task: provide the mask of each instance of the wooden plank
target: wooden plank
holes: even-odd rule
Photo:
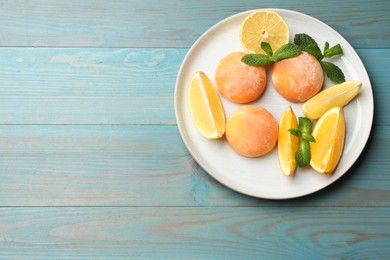
[[[279,201],[270,201],[251,198],[239,194],[224,187],[205,173],[195,162],[186,149],[175,126],[143,125],[101,125],[2,125],[0,129],[0,206],[95,206],[99,205],[126,206],[282,206],[389,206],[390,189],[390,176],[386,170],[390,167],[388,158],[390,143],[390,126],[374,127],[372,136],[365,151],[351,171],[340,180],[329,187],[313,195],[295,200]]]
[[[254,0],[243,0],[228,2],[222,0],[214,1],[186,1],[166,0],[163,5],[158,1],[134,1],[118,0],[113,2],[102,0],[88,1],[72,0],[64,1],[46,0],[32,1],[22,0],[18,1],[2,0],[0,4],[0,46],[63,46],[74,47],[89,46],[112,47],[188,47],[207,29],[219,21],[229,16],[243,11],[261,8],[281,8],[294,10],[305,13],[323,21],[338,31],[357,48],[390,48],[390,37],[388,29],[390,5],[387,1],[379,0],[367,2],[366,0],[338,1],[337,8],[333,2],[318,0],[308,2],[290,1],[279,1],[265,0],[261,2]]]
[[[95,208],[0,208],[1,241],[0,248],[3,258],[12,259],[19,258],[40,259],[85,258],[90,259],[137,258],[164,259],[168,258],[203,259],[343,259],[365,259],[369,258],[388,259],[390,255],[390,220],[390,208],[384,208],[302,208],[298,207],[266,208],[172,208],[118,208],[105,207]]]
[[[0,50],[0,124],[161,124],[175,124],[173,100],[176,76],[181,63],[188,49],[178,49],[162,48],[158,49],[140,48],[133,49],[101,48],[94,49],[84,48],[4,48]],[[390,82],[390,76],[387,72],[390,67],[390,50],[376,49],[359,49],[358,51],[370,75],[375,95],[376,109],[376,124],[390,125],[389,105],[390,93],[386,83]]]
[[[365,66],[367,71],[369,75],[372,86],[374,97],[374,112],[375,116],[374,120],[374,124],[386,125],[390,125],[390,116],[388,112],[390,109],[390,89],[386,86],[388,86],[390,81],[389,77],[390,65],[390,58],[384,56],[389,56],[389,49],[367,50],[362,50],[358,49],[357,52]]]
[[[7,48],[1,50],[2,54],[0,61],[0,124],[127,124],[174,123],[173,97],[176,75],[187,49],[121,49],[109,48],[105,49],[23,48]]]

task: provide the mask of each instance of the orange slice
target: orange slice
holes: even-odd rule
[[[343,108],[336,107],[327,111],[318,121],[313,130],[312,134],[316,141],[310,143],[311,155],[311,160],[310,164],[315,171],[325,174],[331,173],[334,171],[341,157],[343,149],[345,137],[345,122]]]
[[[284,112],[281,117],[279,125],[278,148],[279,161],[282,172],[287,176],[293,176],[295,173],[297,163],[295,157],[295,152],[297,151],[299,142],[299,138],[291,134],[291,133],[287,131],[291,128],[298,128],[298,125],[296,117],[290,105]]]
[[[203,136],[209,139],[216,139],[223,136],[225,129],[225,116],[221,101],[216,89],[213,84],[204,72],[199,71],[194,73],[190,82],[189,87],[188,101],[191,115],[196,127]]]
[[[284,19],[277,13],[273,11],[264,9],[260,9],[255,11],[249,15],[245,18],[241,25],[240,32],[240,40],[243,48],[249,52],[254,53],[264,53],[260,46],[261,42],[268,42],[271,46],[274,52],[280,47],[285,44],[289,42],[289,31],[288,26]]]
[[[342,107],[346,105],[359,93],[362,83],[357,81],[349,81],[336,85],[335,85],[322,91],[303,104],[302,110],[303,114],[307,117],[311,119],[316,119],[322,116],[325,112],[334,107]]]

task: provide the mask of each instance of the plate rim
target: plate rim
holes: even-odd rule
[[[239,193],[249,196],[257,198],[273,200],[284,200],[297,198],[309,195],[324,189],[328,187],[334,183],[347,173],[356,163],[359,158],[362,154],[367,144],[372,131],[373,122],[375,111],[372,85],[370,79],[369,75],[362,61],[356,51],[348,41],[343,36],[330,26],[318,19],[307,14],[292,10],[277,8],[258,8],[237,13],[224,18],[213,25],[203,32],[189,48],[181,64],[176,77],[174,95],[174,101],[175,117],[177,125],[181,138],[192,157],[201,168],[216,181],[226,187]],[[346,44],[356,58],[360,66],[364,69],[366,80],[368,81],[370,89],[369,93],[369,97],[371,101],[369,105],[371,117],[369,118],[367,133],[361,146],[363,148],[357,153],[356,158],[351,158],[355,161],[341,174],[325,184],[314,188],[302,193],[288,196],[261,196],[250,191],[237,188],[234,184],[227,180],[222,180],[215,175],[203,161],[199,159],[191,146],[185,136],[183,128],[180,123],[179,116],[180,112],[179,111],[178,99],[179,85],[182,73],[192,51],[202,40],[205,37],[213,30],[217,28],[222,24],[239,16],[247,15],[257,10],[265,10],[263,9],[279,12],[289,13],[292,15],[304,17],[306,19],[313,20],[325,27],[334,33],[344,41],[343,45]]]

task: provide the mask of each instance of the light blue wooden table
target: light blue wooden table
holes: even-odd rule
[[[0,259],[75,259],[79,258],[100,259],[166,259],[390,259],[390,251],[390,1],[291,1],[219,0],[177,1],[35,0],[0,0]],[[222,19],[239,12],[264,7],[291,9],[310,15],[332,26],[352,44],[366,66],[372,83],[375,101],[375,118],[371,136],[365,149],[358,161],[338,182],[319,192],[302,198],[283,201],[262,200],[242,195],[226,188],[213,179],[198,166],[188,152],[179,134],[174,115],[173,98],[176,77],[180,64],[193,42],[208,28]]]

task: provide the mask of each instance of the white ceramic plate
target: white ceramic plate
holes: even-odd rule
[[[322,49],[326,40],[332,46],[340,42],[344,52],[343,56],[328,59],[343,70],[347,80],[354,80],[361,81],[363,85],[358,97],[345,107],[345,114],[347,127],[344,151],[336,171],[331,175],[323,175],[316,172],[309,167],[302,169],[298,168],[295,177],[285,177],[281,171],[278,160],[277,148],[265,156],[257,158],[247,158],[235,153],[224,138],[217,140],[209,140],[200,135],[191,118],[187,101],[188,85],[193,73],[198,70],[203,71],[214,81],[214,75],[218,62],[229,53],[235,51],[244,51],[239,40],[239,33],[241,22],[254,10],[234,15],[219,22],[204,33],[193,45],[186,56],[182,64],[177,77],[175,92],[175,110],[178,127],[183,140],[189,151],[202,168],[217,180],[228,187],[244,194],[262,198],[275,199],[284,199],[297,197],[309,194],[319,190],[331,184],[344,175],[355,162],[365,146],[371,130],[373,115],[373,98],[372,89],[368,75],[362,62],[350,44],[334,30],[322,22],[312,17],[298,12],[280,9],[272,9],[279,13],[288,23],[290,31],[290,42],[293,42],[293,38],[296,33],[305,33],[313,37]],[[302,116],[301,108],[302,104],[296,104],[289,102],[280,96],[273,87],[268,73],[268,84],[264,94],[259,100],[251,103],[262,106],[269,110],[279,122],[282,113],[287,106],[291,105],[297,117]],[[240,105],[231,102],[221,97],[227,118]],[[334,85],[327,79],[324,84],[324,88]]]

